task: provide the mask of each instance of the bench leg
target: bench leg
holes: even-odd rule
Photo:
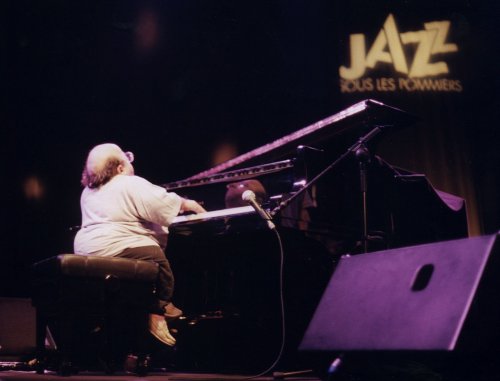
[[[136,319],[133,320],[138,324],[136,325],[133,345],[137,355],[137,365],[135,371],[136,374],[140,376],[146,376],[149,370],[150,364],[149,350],[150,350],[148,343],[149,343],[149,315],[146,311],[141,311],[136,314]]]
[[[58,373],[62,376],[69,376],[78,373],[73,363],[74,347],[74,335],[75,323],[74,319],[77,317],[73,315],[65,313],[61,313],[59,317],[60,343],[59,348],[60,358],[61,360]]]
[[[44,374],[47,359],[46,356],[45,344],[47,324],[47,320],[46,318],[39,308],[36,308],[36,362],[34,366],[37,374]]]

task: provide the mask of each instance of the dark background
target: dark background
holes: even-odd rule
[[[15,1],[2,1],[1,92],[2,96],[1,143],[1,197],[0,296],[27,296],[29,265],[38,260],[72,250],[72,234],[68,227],[80,224],[80,175],[87,152],[93,145],[111,141],[136,154],[136,173],[156,183],[179,180],[213,166],[212,156],[221,142],[233,143],[240,154],[333,114],[362,99],[372,98],[416,114],[423,119],[414,126],[388,135],[375,152],[390,162],[427,175],[436,187],[465,198],[469,208],[470,233],[474,235],[496,232],[500,226],[498,125],[498,4],[493,1],[360,0],[350,1],[235,0],[107,1]],[[462,81],[463,93],[418,92],[408,93],[365,92],[345,95],[339,91],[339,65],[348,65],[349,33],[366,33],[369,47],[390,12],[394,14],[401,32],[423,29],[424,22],[446,19],[452,22],[448,41],[458,44],[459,51],[444,57],[450,68],[450,77]]]

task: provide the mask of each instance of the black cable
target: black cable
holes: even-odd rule
[[[265,375],[273,370],[280,360],[285,348],[286,331],[285,326],[285,304],[283,287],[285,254],[283,248],[283,242],[281,241],[281,237],[277,229],[271,229],[276,235],[280,253],[279,276],[279,298],[280,308],[281,330],[281,342],[278,354],[272,364],[263,371],[252,376],[230,378],[230,376],[223,378],[224,380],[231,381],[240,381],[251,380]],[[204,381],[220,380],[221,378],[214,378],[208,377],[206,378],[197,378],[197,380]],[[176,381],[187,380],[186,378],[180,377],[172,377],[171,380]]]
[[[279,247],[280,253],[279,278],[279,296],[280,308],[281,330],[281,343],[279,351],[273,363],[265,370],[255,375],[246,377],[240,380],[249,380],[260,377],[272,371],[277,364],[281,358],[284,350],[286,334],[285,319],[284,294],[284,289],[283,285],[284,281],[284,251],[282,242],[281,237],[277,229],[272,229],[276,235]]]
[[[255,375],[240,378],[238,377],[232,378],[229,376],[222,379],[229,381],[240,381],[251,380],[265,375],[273,370],[281,358],[284,350],[286,334],[285,321],[284,291],[284,251],[281,237],[277,229],[273,228],[272,231],[274,231],[276,235],[279,247],[280,254],[279,275],[279,297],[280,309],[281,331],[281,342],[279,351],[275,359],[271,365],[263,371]],[[188,380],[186,378],[180,377],[170,377],[172,381]],[[199,381],[213,381],[215,378],[195,378]]]

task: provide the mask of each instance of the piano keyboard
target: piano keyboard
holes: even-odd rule
[[[202,213],[194,214],[182,215],[175,217],[171,225],[169,225],[173,227],[189,223],[194,223],[207,221],[229,217],[233,216],[232,217],[250,214],[256,212],[252,206],[244,206],[242,207],[238,207],[206,212]]]

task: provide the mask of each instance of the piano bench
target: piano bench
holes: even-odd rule
[[[158,269],[157,263],[133,259],[110,257],[86,256],[71,254],[63,254],[35,263],[32,267],[32,303],[36,310],[36,372],[42,375],[48,364],[48,357],[45,340],[49,325],[54,336],[58,370],[61,375],[69,375],[78,369],[73,365],[83,366],[88,365],[89,360],[97,360],[107,373],[114,372],[114,361],[121,345],[121,351],[133,350],[138,356],[138,373],[146,374],[148,331],[148,310],[153,301]]]

